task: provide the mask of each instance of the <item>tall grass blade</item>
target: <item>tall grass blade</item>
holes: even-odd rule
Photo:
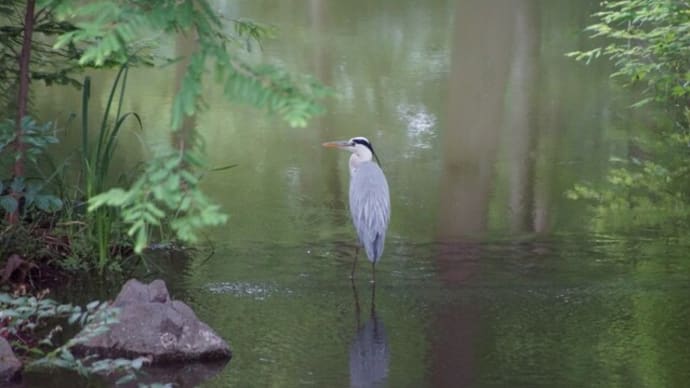
[[[82,163],[84,178],[86,201],[105,191],[106,181],[117,144],[117,139],[121,132],[126,120],[132,117],[136,120],[140,130],[144,130],[140,115],[133,112],[122,114],[128,74],[128,65],[124,64],[119,69],[110,89],[108,98],[103,110],[101,123],[96,136],[95,144],[90,144],[89,133],[88,115],[90,95],[90,78],[85,78],[85,87],[82,97],[82,146],[83,152]],[[88,220],[95,247],[98,253],[97,269],[102,275],[111,263],[111,245],[115,209],[103,207],[89,213]],[[115,115],[111,122],[111,114],[114,110]]]
[[[85,174],[87,170],[88,166],[88,162],[91,157],[89,149],[88,134],[88,117],[90,94],[90,88],[91,82],[90,77],[86,76],[84,82],[82,94],[82,167]],[[88,179],[85,175],[84,179]]]
[[[142,121],[140,117],[137,113],[133,112],[128,112],[118,119],[113,129],[108,136],[108,140],[105,147],[104,152],[102,159],[101,169],[100,173],[105,176],[108,172],[110,163],[113,157],[115,149],[117,145],[117,137],[123,126],[124,121],[129,117],[133,117],[135,118],[140,130],[143,130],[143,126]]]
[[[108,120],[117,88],[123,73],[127,72],[129,67],[125,63],[119,70],[115,79],[105,106],[105,108],[101,125],[99,129],[99,135],[95,157],[95,171],[101,171],[100,165],[102,161],[102,150],[109,131],[108,126]],[[97,186],[99,186],[98,191],[101,191],[104,178],[101,174],[97,174],[96,179],[100,180]]]

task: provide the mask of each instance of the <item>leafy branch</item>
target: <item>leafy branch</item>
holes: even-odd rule
[[[91,199],[89,209],[95,211],[103,206],[121,207],[123,220],[130,226],[128,233],[135,238],[135,251],[140,252],[146,247],[150,228],[167,220],[180,239],[196,242],[200,228],[224,223],[228,217],[199,190],[199,179],[207,169],[203,142],[196,128],[184,128],[185,117],[201,113],[208,104],[203,97],[203,87],[210,66],[214,71],[214,81],[223,85],[224,94],[229,100],[248,104],[280,117],[292,126],[305,126],[309,118],[323,111],[318,101],[330,92],[310,76],[290,74],[274,65],[251,63],[247,58],[252,42],[271,37],[274,31],[267,26],[244,19],[230,19],[235,33],[227,33],[223,18],[216,14],[207,0],[157,0],[153,1],[133,0],[117,2],[96,2],[85,5],[78,1],[60,0],[43,0],[42,4],[51,7],[59,17],[73,22],[76,28],[60,36],[54,47],[60,48],[73,45],[83,50],[79,61],[81,65],[103,66],[108,60],[126,62],[134,45],[154,33],[169,35],[181,34],[195,39],[196,49],[186,60],[186,67],[172,105],[171,120],[171,145],[162,148],[136,182],[128,189],[113,189]]]
[[[622,78],[630,84],[646,83],[645,97],[636,102],[637,107],[653,101],[672,101],[682,107],[687,107],[690,100],[690,16],[690,5],[687,1],[675,0],[664,1],[652,0],[626,0],[622,1],[603,1],[601,5],[603,10],[592,15],[600,22],[588,26],[585,30],[592,33],[591,38],[603,38],[611,43],[585,51],[574,51],[565,55],[587,63],[602,56],[613,61],[618,70],[610,76],[617,78]]]

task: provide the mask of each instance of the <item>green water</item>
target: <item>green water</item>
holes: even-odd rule
[[[652,113],[625,109],[634,99],[608,78],[611,68],[604,61],[585,66],[562,55],[591,44],[582,30],[599,2],[555,0],[467,1],[388,1],[250,0],[216,3],[220,11],[277,25],[279,39],[267,42],[257,57],[317,76],[338,94],[326,103],[328,111],[305,128],[293,129],[254,110],[226,102],[211,82],[206,91],[209,110],[197,119],[214,165],[238,164],[237,168],[209,175],[203,185],[231,216],[227,226],[207,232],[215,254],[174,262],[161,273],[174,293],[231,344],[235,355],[229,365],[204,384],[211,387],[384,386],[393,387],[534,386],[683,387],[690,379],[690,269],[687,240],[659,230],[594,231],[584,204],[567,200],[563,193],[576,182],[601,180],[610,156],[625,156],[627,141]],[[392,216],[384,255],[377,271],[374,323],[369,268],[362,264],[354,286],[347,277],[356,243],[347,208],[347,154],[321,148],[321,141],[367,136],[377,149],[391,188]],[[119,164],[127,172],[167,131],[176,71],[144,69],[130,72],[129,108],[142,114],[146,131],[123,139]],[[63,117],[78,111],[78,92],[56,89],[35,98],[38,110],[47,117]],[[113,74],[94,74],[94,84],[107,85]],[[185,49],[183,41],[162,48],[168,55]],[[62,145],[65,155],[76,145],[76,137]],[[72,380],[51,379],[54,385],[71,386]]]

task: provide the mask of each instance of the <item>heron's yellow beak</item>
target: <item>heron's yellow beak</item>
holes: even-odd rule
[[[322,143],[322,146],[328,148],[341,148],[349,146],[349,142],[347,141],[330,141],[332,142],[328,142]]]

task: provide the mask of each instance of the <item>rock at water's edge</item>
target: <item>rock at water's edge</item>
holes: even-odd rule
[[[13,352],[10,345],[4,337],[0,337],[0,386],[4,383],[16,380],[18,378],[22,368],[22,365]]]
[[[100,358],[108,358],[150,356],[153,364],[184,361],[229,359],[232,355],[228,344],[209,327],[198,319],[192,310],[184,303],[170,298],[166,285],[162,280],[155,280],[147,285],[132,278],[125,284],[112,305],[120,309],[117,323],[111,325],[109,330],[105,333],[89,339],[73,348],[74,353],[81,355],[96,355]],[[86,330],[76,336],[86,336]]]

